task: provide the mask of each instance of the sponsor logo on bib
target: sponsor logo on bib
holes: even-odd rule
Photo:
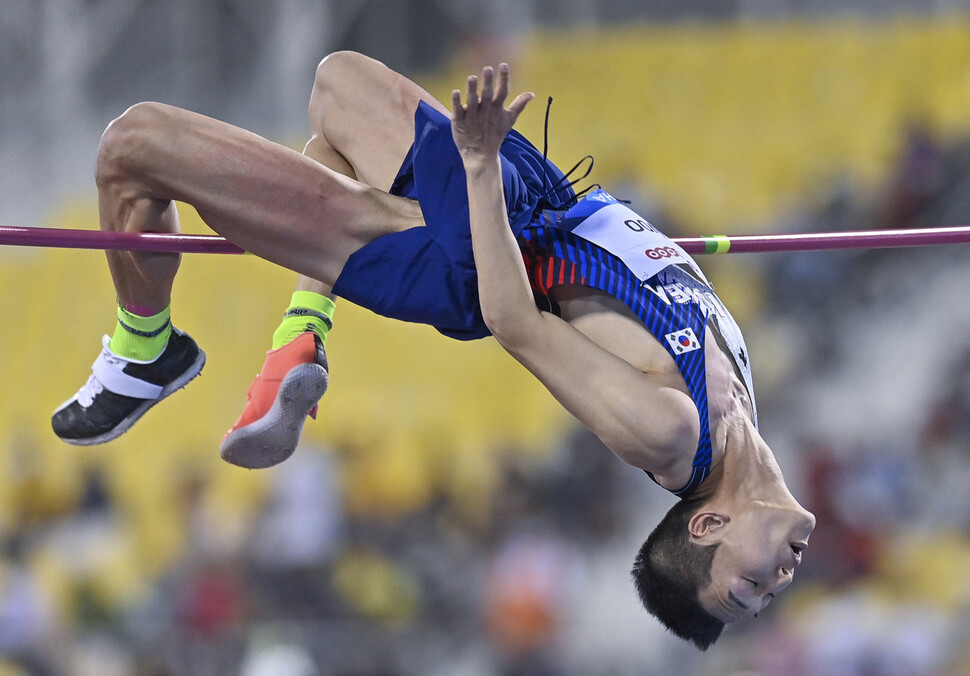
[[[680,247],[627,207],[619,203],[611,203],[596,210],[571,229],[572,233],[602,248],[621,259],[628,269],[642,281],[649,279],[665,268],[673,264],[688,263],[702,280],[703,276],[694,263]]]

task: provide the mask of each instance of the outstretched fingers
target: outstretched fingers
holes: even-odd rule
[[[494,86],[494,70],[490,67],[484,67],[481,76],[482,87],[481,100],[483,104],[488,104],[493,105],[502,103],[495,97]]]
[[[508,110],[514,121],[530,101],[534,98],[534,94],[530,92],[526,92],[518,95],[509,106]]]
[[[463,120],[465,116],[465,110],[462,104],[462,99],[460,90],[456,89],[452,93],[452,114],[454,120]]]
[[[467,80],[467,92],[464,105],[462,103],[462,95],[460,90],[456,89],[452,91],[452,111],[455,119],[464,119],[468,114],[475,115],[481,107],[489,106],[493,108],[503,109],[512,114],[514,120],[534,97],[533,93],[523,93],[518,95],[507,108],[503,107],[509,93],[509,65],[503,62],[498,68],[497,83],[495,71],[491,66],[483,68],[481,76],[470,75]],[[477,90],[481,83],[481,95]]]
[[[498,67],[498,82],[494,94],[495,101],[503,104],[509,93],[509,68],[507,63],[501,63]]]
[[[503,105],[508,95],[509,89],[509,66],[505,63],[499,64],[498,77],[498,86],[495,92],[495,100],[501,105]],[[522,111],[530,101],[534,98],[534,94],[530,92],[524,92],[516,96],[506,109],[514,122]]]
[[[496,69],[489,67],[483,69],[480,76],[470,76],[467,80],[467,89],[463,103],[461,90],[452,91],[453,134],[457,147],[463,156],[489,156],[498,150],[521,112],[533,97],[531,93],[519,94],[507,109],[505,105],[509,90],[509,66],[503,63]]]
[[[452,106],[454,119],[459,120],[463,119],[469,114],[474,115],[478,109],[479,98],[477,93],[478,81],[477,76],[472,75],[467,78],[467,88],[466,103],[462,105],[462,96],[460,90],[456,89],[452,92]]]
[[[478,86],[478,78],[475,76],[469,76],[467,80],[467,89],[466,106],[469,112],[473,114],[477,111],[480,101],[477,90]]]

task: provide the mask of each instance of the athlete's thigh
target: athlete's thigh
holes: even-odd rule
[[[337,52],[324,59],[318,67],[309,108],[311,126],[315,141],[323,139],[347,161],[360,181],[385,191],[390,187],[413,141],[414,131],[414,114],[419,101],[425,101],[448,116],[451,112],[417,84],[375,60],[355,52]]]
[[[192,205],[209,226],[245,250],[307,276],[333,284],[351,254],[378,237],[424,224],[418,204],[353,180],[308,157],[238,127],[193,112],[158,103],[143,103],[132,107],[110,125],[102,137],[97,170],[101,213],[118,216],[101,224],[116,229],[138,229],[139,224],[124,216],[134,201],[179,201]]]

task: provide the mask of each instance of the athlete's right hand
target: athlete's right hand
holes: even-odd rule
[[[473,75],[468,77],[466,103],[462,104],[461,92],[456,89],[452,95],[453,118],[452,125],[453,138],[461,156],[466,163],[480,159],[495,159],[502,143],[519,115],[534,95],[530,93],[519,94],[507,108],[504,104],[508,95],[509,67],[503,63],[498,66],[498,81],[496,87],[494,70],[490,67],[483,68],[481,79],[482,89],[480,97],[478,91],[479,78]]]

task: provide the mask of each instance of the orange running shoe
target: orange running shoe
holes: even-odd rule
[[[226,461],[239,466],[252,469],[269,467],[286,460],[296,449],[307,416],[316,417],[317,403],[326,391],[329,381],[327,357],[319,337],[313,331],[307,331],[285,346],[268,352],[263,367],[252,383],[247,393],[247,403],[240,417],[223,438],[220,447],[220,455]]]

